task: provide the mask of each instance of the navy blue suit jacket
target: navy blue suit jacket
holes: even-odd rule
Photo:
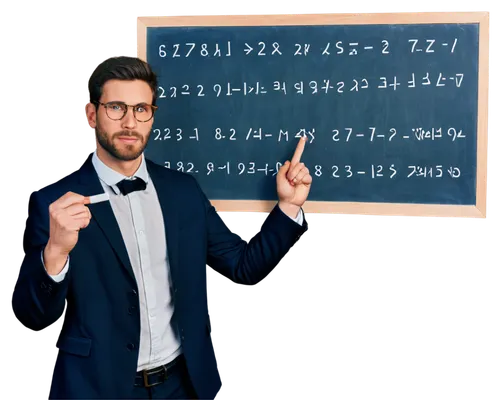
[[[41,261],[41,253],[49,238],[49,205],[70,190],[86,196],[102,193],[102,187],[89,156],[81,168],[63,179],[32,194],[29,201],[29,212],[24,235],[25,255],[14,291],[12,302],[14,312],[19,321],[30,329],[41,330],[58,320],[67,306],[62,329],[56,345],[59,350],[54,370],[49,398],[92,399],[130,398],[137,368],[140,330],[138,288],[120,231],[109,202],[88,205],[93,216],[88,227],[80,231],[78,242],[70,254],[70,268],[64,280],[57,284],[46,272]],[[183,350],[191,380],[199,398],[214,399],[221,385],[211,338],[211,328],[207,303],[206,264],[238,284],[254,284],[266,277],[307,229],[306,221],[300,226],[283,213],[276,205],[263,224],[260,232],[247,243],[227,228],[191,175],[165,168],[147,160],[148,171],[155,185],[163,215],[169,256],[175,306],[174,318],[180,329]]]

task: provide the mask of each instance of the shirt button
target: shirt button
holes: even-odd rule
[[[141,229],[139,232],[140,235],[143,235],[144,233],[143,229],[142,231]]]

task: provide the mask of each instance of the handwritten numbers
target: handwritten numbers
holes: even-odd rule
[[[207,162],[207,175],[209,175],[215,171],[213,162],[209,162],[208,164]]]
[[[173,58],[180,57],[179,51],[180,45],[178,44],[174,44],[174,50],[172,58],[173,56]]]
[[[221,93],[222,89],[222,86],[219,84],[215,84],[213,87],[214,92],[216,93],[216,97],[219,97]]]
[[[330,43],[328,43],[324,50],[323,49],[322,55],[330,55],[329,49],[330,45]]]
[[[386,89],[387,87],[387,78],[383,77],[382,77],[379,79],[383,82],[377,87],[380,89]]]
[[[390,130],[390,134],[391,134],[389,138],[389,142],[390,141],[393,139],[397,132],[395,128],[391,128]]]
[[[318,85],[316,81],[311,81],[309,84],[310,88],[312,89],[311,93],[314,94],[316,94],[318,91]]]
[[[334,142],[336,142],[340,141],[340,139],[339,137],[340,133],[338,129],[335,129],[331,132],[333,132],[333,134],[332,138]],[[345,131],[347,131],[346,142],[348,142],[350,137],[351,137],[352,131],[354,129],[350,128],[344,128]]]
[[[201,49],[200,52],[201,56],[206,57],[209,55],[207,47],[207,44],[205,43],[201,45]]]
[[[454,141],[457,139],[462,139],[466,137],[466,135],[461,131],[463,130],[458,130],[458,131],[454,128],[449,128],[448,131],[448,136],[452,137],[452,141]]]
[[[277,54],[282,55],[282,53],[279,49],[279,43],[275,42],[273,44],[273,50],[271,54],[273,55],[277,53]]]
[[[383,166],[381,165],[376,165],[378,166],[372,165],[371,166],[371,174],[372,178],[381,177],[383,177],[383,172],[382,174],[383,168]]]
[[[231,141],[237,140],[236,139],[236,130],[232,128],[230,129],[229,130],[229,135],[223,133],[222,129],[220,128],[216,128],[215,131],[214,138],[217,140],[227,139]],[[251,131],[251,129],[249,133],[250,135]],[[248,141],[248,137],[247,135],[247,139]]]
[[[199,135],[198,128],[194,128],[194,134],[195,132],[194,136],[190,136],[189,139],[196,139],[194,140],[199,141]]]
[[[368,89],[368,82],[366,79],[362,79],[361,82],[357,83],[359,82],[355,79],[353,79],[354,84],[350,91],[352,92],[354,89],[356,92],[360,89]]]
[[[309,52],[310,48],[310,44],[303,44],[305,45],[299,44],[295,44],[296,52],[295,50],[294,56],[298,56],[302,55],[307,56]]]
[[[434,46],[435,40],[433,39],[429,39],[425,41],[427,42],[426,52],[428,53],[432,53],[435,51],[432,48],[433,44]]]
[[[336,46],[337,50],[336,54],[343,54],[344,50],[343,46],[342,45],[342,41],[338,41],[337,43],[336,41]]]
[[[158,89],[158,90],[160,93],[159,98],[165,98],[168,96],[165,96],[165,89],[164,91],[163,87],[159,86]]]
[[[382,43],[382,54],[389,54],[389,42],[387,40],[383,40]]]
[[[160,45],[159,48],[159,56],[163,58],[167,56],[167,54],[165,50],[165,45]]]
[[[394,166],[394,165],[393,163],[389,169],[391,172],[390,178],[392,179],[397,173],[397,171]]]
[[[186,167],[184,169],[184,163],[181,161],[180,160],[177,164],[177,171],[186,172],[188,173],[193,172],[194,166],[194,164],[190,162],[186,163]]]
[[[154,140],[167,140],[171,138],[170,133],[171,133],[169,128],[165,128],[167,129],[164,129],[164,133],[163,135],[160,129],[154,129],[153,133],[156,134]]]
[[[264,56],[267,54],[264,52],[265,48],[266,47],[264,42],[259,42],[258,44],[260,48],[260,50],[258,54],[260,56]]]

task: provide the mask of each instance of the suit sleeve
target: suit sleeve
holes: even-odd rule
[[[302,226],[282,212],[277,203],[264,222],[259,232],[247,243],[236,234],[232,233],[221,219],[216,210],[198,186],[206,212],[207,236],[207,264],[212,268],[236,283],[251,285],[259,282],[269,274],[308,228],[307,222],[304,217]]]
[[[13,311],[19,321],[24,325],[33,330],[41,330],[58,320],[64,311],[66,295],[68,290],[69,280],[67,275],[61,282],[56,282],[47,272],[43,264],[41,255],[49,238],[49,216],[48,211],[49,205],[39,192],[34,192],[30,197],[28,215],[24,236],[23,245],[25,254],[14,290],[12,301]]]

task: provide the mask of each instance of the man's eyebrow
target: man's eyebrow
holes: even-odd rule
[[[150,105],[151,104],[143,101],[135,104],[129,104],[131,106]],[[105,103],[113,103],[128,104],[124,101],[118,100],[111,100]]]

